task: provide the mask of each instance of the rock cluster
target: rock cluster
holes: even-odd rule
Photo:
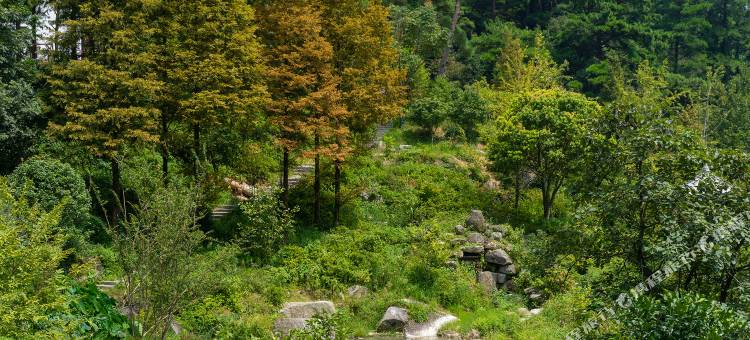
[[[498,289],[513,290],[512,278],[517,274],[517,270],[511,258],[505,250],[501,248],[500,243],[506,230],[501,226],[488,224],[480,210],[472,210],[470,215],[466,221],[465,225],[454,226],[454,232],[457,236],[451,240],[451,244],[461,247],[456,256],[459,260],[464,262],[473,263],[477,269],[477,281],[489,294]],[[455,266],[455,261],[449,261],[449,266]]]

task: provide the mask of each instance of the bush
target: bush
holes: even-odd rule
[[[639,298],[634,305],[618,318],[621,323],[620,335],[628,339],[638,339],[646,337],[653,339],[735,339],[744,338],[750,330],[747,317],[726,306],[693,293],[683,294],[672,292],[666,292],[662,299],[646,296]]]
[[[116,307],[116,301],[99,290],[92,282],[83,286],[75,285],[68,289],[68,303],[69,309],[68,313],[62,316],[63,319],[71,319],[77,327],[72,335],[77,338],[111,339],[118,338],[125,338],[129,330],[129,320],[119,312]]]
[[[66,300],[60,292],[64,287],[64,278],[57,265],[68,255],[63,249],[64,236],[57,231],[63,206],[59,205],[46,214],[35,206],[30,206],[21,192],[19,200],[14,197],[5,179],[0,176],[0,337],[22,338],[27,337],[48,337],[53,333],[64,329],[61,320],[48,318],[54,313],[64,312],[66,305]]]
[[[64,205],[61,217],[61,226],[68,228],[76,228],[81,231],[88,222],[92,202],[81,175],[69,165],[54,159],[44,158],[34,158],[23,163],[15,169],[8,180],[16,195],[23,193],[30,202],[35,203],[48,212],[60,204]]]
[[[297,209],[286,209],[277,197],[281,189],[273,188],[259,188],[249,200],[241,204],[241,208],[244,218],[237,227],[236,241],[247,254],[265,258],[271,254],[276,252],[281,245],[288,240],[295,227],[294,215]]]

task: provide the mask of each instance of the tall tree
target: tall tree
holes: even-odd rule
[[[117,225],[124,200],[120,171],[120,162],[126,147],[133,143],[158,141],[158,137],[154,134],[155,122],[159,112],[154,106],[158,93],[162,87],[161,83],[150,78],[147,66],[153,59],[140,48],[141,40],[148,33],[140,30],[138,13],[144,13],[141,2],[129,2],[125,5],[106,1],[95,1],[82,4],[80,19],[67,22],[69,34],[82,34],[83,39],[63,36],[61,41],[82,41],[84,59],[73,60],[54,65],[48,80],[51,89],[50,104],[57,114],[56,121],[50,125],[52,131],[63,138],[79,143],[95,155],[109,161],[111,168],[111,187],[114,198],[111,203],[110,223]]]
[[[341,205],[340,185],[341,177],[341,168],[350,151],[349,144],[353,146],[369,144],[369,131],[378,123],[384,123],[400,115],[405,102],[405,88],[406,72],[398,67],[398,51],[394,48],[395,43],[389,20],[389,9],[378,2],[363,3],[359,1],[349,0],[345,1],[327,1],[325,35],[334,45],[333,71],[340,79],[341,102],[349,114],[334,122],[339,132],[330,144],[330,156],[334,163],[334,189],[335,193],[334,216],[334,224],[338,224]],[[356,138],[367,135],[367,141],[360,139],[358,144]],[[347,139],[355,139],[354,143],[350,143]]]
[[[320,223],[320,157],[334,155],[345,148],[341,147],[349,130],[341,124],[350,113],[341,105],[340,78],[334,75],[333,61],[334,55],[333,47],[323,35],[322,5],[313,1],[298,1],[291,4],[272,3],[258,6],[262,28],[262,36],[268,47],[267,53],[269,88],[273,99],[269,106],[271,118],[280,131],[278,142],[283,152],[283,165],[282,174],[283,200],[288,203],[288,175],[291,151],[300,147],[307,140],[313,141],[313,149],[306,153],[315,159],[314,201],[313,206],[315,224]]]
[[[166,36],[166,50],[160,60],[167,69],[161,72],[167,78],[162,81],[166,84],[167,101],[162,104],[162,111],[166,112],[164,116],[178,118],[192,129],[194,162],[200,161],[202,155],[201,132],[222,124],[247,124],[247,118],[253,121],[266,101],[266,90],[262,82],[263,67],[261,46],[255,34],[254,9],[243,0],[217,1],[202,0],[186,2],[176,1],[163,3],[164,11],[174,11],[174,22],[161,26],[160,33]],[[162,135],[166,134],[166,130],[162,121]],[[168,142],[165,135],[162,143]]]
[[[43,122],[41,111],[41,104],[36,97],[36,92],[34,85],[36,74],[36,63],[29,55],[31,41],[34,34],[30,28],[35,20],[33,13],[24,1],[3,1],[0,5],[0,59],[0,173],[10,172],[28,152],[28,148],[33,144]]]

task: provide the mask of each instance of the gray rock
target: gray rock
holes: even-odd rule
[[[485,252],[486,251],[491,251],[497,249],[499,249],[499,243],[491,240],[484,243]]]
[[[484,246],[482,245],[474,244],[470,244],[465,246],[461,249],[463,253],[467,253],[480,254],[484,252]]]
[[[291,331],[295,330],[304,329],[307,327],[307,318],[280,318],[275,321],[274,326],[274,333],[280,334],[285,337],[289,335]]]
[[[487,229],[494,232],[498,232],[505,233],[507,232],[506,228],[502,225],[489,225]]]
[[[500,249],[496,249],[487,253],[485,257],[485,261],[493,264],[504,265],[511,264],[512,260],[508,254],[504,250]]]
[[[312,302],[293,302],[285,303],[281,311],[279,311],[288,318],[310,318],[316,315],[332,314],[335,313],[335,305],[330,301],[316,301]]]
[[[502,240],[503,236],[504,235],[500,232],[491,232],[490,234],[490,238],[497,241]]]
[[[377,330],[379,332],[399,332],[403,331],[408,321],[408,314],[407,310],[399,307],[390,306],[386,311],[378,325]]]
[[[410,149],[413,146],[409,145],[403,144],[401,145],[399,145],[399,149],[402,150]]]
[[[466,229],[464,226],[460,225],[456,225],[454,228],[455,233],[458,235],[463,235],[465,233]]]
[[[530,314],[532,315],[536,315],[540,314],[543,310],[543,308],[537,308],[530,310]]]
[[[355,285],[348,288],[348,296],[357,299],[362,298],[368,295],[370,290],[366,287],[359,285]]]
[[[477,232],[473,232],[468,235],[467,239],[467,242],[477,244],[481,244],[485,243],[486,239],[483,235]]]
[[[517,274],[516,268],[515,268],[514,264],[509,264],[507,265],[502,266],[499,268],[499,272],[505,274],[509,276],[513,276]]]
[[[472,210],[470,215],[466,222],[467,227],[482,232],[486,229],[485,219],[481,210]]]
[[[484,271],[477,274],[477,280],[480,285],[487,294],[493,293],[496,289],[496,281],[494,273],[488,271]]]
[[[457,237],[452,239],[451,238],[450,244],[454,246],[460,245],[463,244],[467,242],[467,239],[463,237]]]
[[[481,334],[478,330],[474,329],[473,329],[467,334],[466,339],[469,340],[474,340],[481,339]]]
[[[508,278],[508,279],[502,286],[502,288],[503,290],[511,292],[515,290],[515,287],[512,279]]]
[[[507,275],[502,273],[494,273],[493,272],[496,283],[500,285],[504,284],[508,279]]]
[[[538,301],[542,300],[542,295],[538,293],[533,293],[529,295],[529,299],[534,301]]]
[[[456,331],[452,331],[451,330],[447,331],[442,331],[438,334],[440,339],[453,340],[460,340],[462,339],[461,334]]]
[[[458,267],[458,262],[454,260],[449,260],[445,262],[446,267],[455,269],[456,268]]]

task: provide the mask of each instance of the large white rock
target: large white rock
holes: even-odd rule
[[[314,301],[310,302],[293,302],[285,303],[281,311],[279,311],[288,318],[310,318],[316,315],[323,315],[335,313],[335,305],[330,301]]]

